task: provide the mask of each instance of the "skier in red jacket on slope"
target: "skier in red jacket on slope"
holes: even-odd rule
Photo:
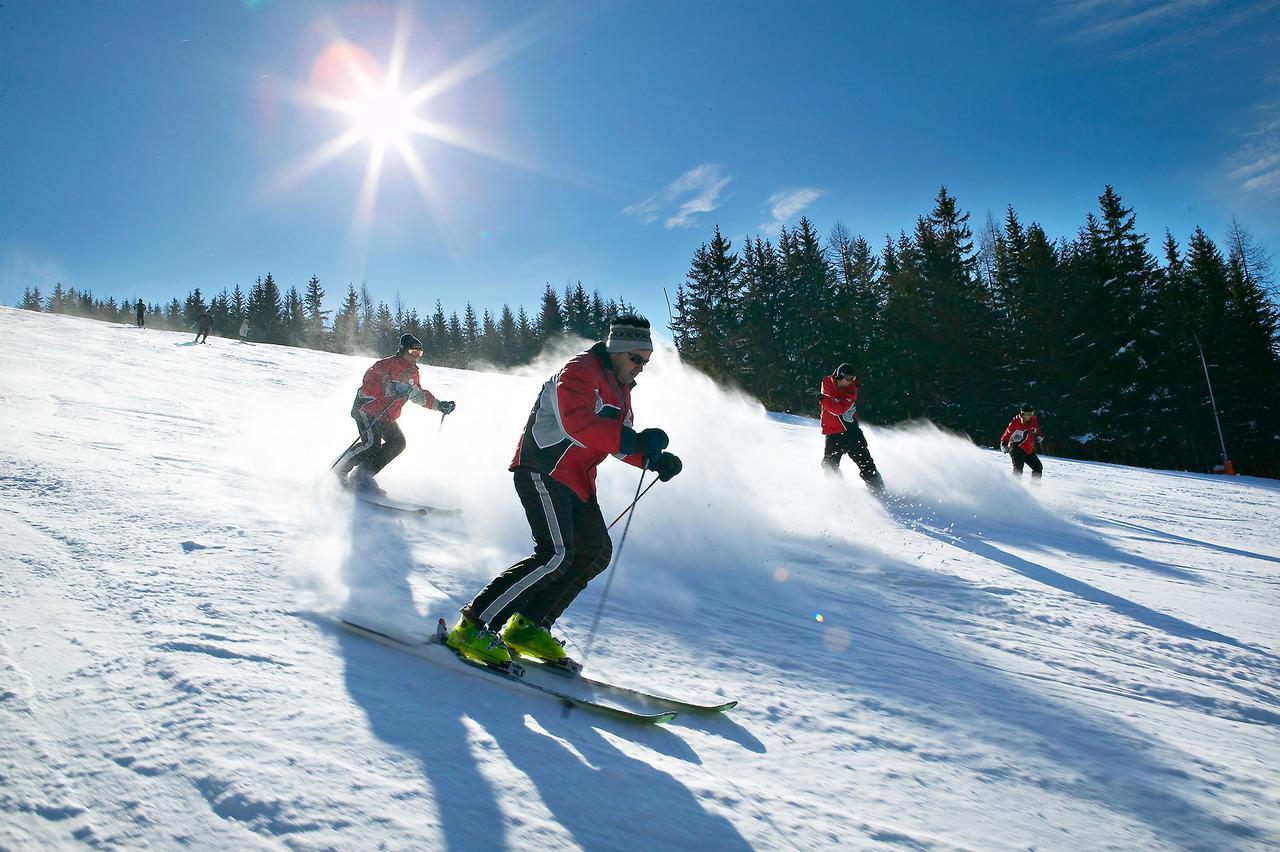
[[[438,400],[421,386],[417,364],[423,353],[422,344],[413,334],[407,333],[400,337],[400,348],[396,355],[379,360],[365,372],[361,388],[357,392],[351,413],[360,431],[360,442],[349,449],[334,467],[334,471],[343,483],[364,491],[384,494],[374,478],[378,472],[401,453],[407,444],[403,434],[396,422],[406,401],[448,414],[454,410],[455,402]]]
[[[830,375],[823,378],[820,391],[821,429],[826,438],[822,465],[832,474],[837,473],[843,456],[847,453],[858,466],[860,475],[869,488],[878,492],[883,490],[883,481],[870,454],[856,415],[860,383],[849,364],[840,364]]]
[[[564,610],[610,562],[612,546],[596,495],[596,468],[610,454],[636,466],[654,470],[665,483],[683,469],[679,457],[665,451],[669,439],[662,429],[651,428],[636,432],[632,427],[631,390],[653,351],[649,321],[636,315],[621,315],[611,322],[606,340],[577,355],[544,384],[530,414],[509,467],[536,545],[533,553],[492,580],[463,610],[445,643],[475,660],[500,665],[511,661],[510,649],[525,656],[555,662],[567,659],[561,643],[549,631]]]
[[[1037,454],[1037,450],[1044,439],[1033,407],[1028,403],[1023,403],[1006,428],[1000,440],[1000,446],[1003,451],[1009,454],[1014,472],[1017,476],[1022,476],[1024,464],[1031,467],[1033,479],[1042,476],[1043,465]]]

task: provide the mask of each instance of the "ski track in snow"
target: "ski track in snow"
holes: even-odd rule
[[[346,411],[368,359],[217,339],[193,348],[185,335],[0,308],[0,392],[7,436],[0,463],[0,848],[573,848],[1260,849],[1280,846],[1280,483],[1048,459],[1042,485],[1014,481],[1004,458],[923,423],[866,430],[891,493],[880,503],[853,477],[823,479],[816,421],[766,413],[658,353],[636,392],[637,424],[666,427],[687,469],[639,503],[589,664],[604,679],[690,698],[742,701],[732,712],[646,729],[574,710],[480,674],[467,678],[334,627],[343,613],[380,628],[423,637],[526,548],[528,531],[504,468],[535,393],[556,359],[514,374],[422,368],[425,385],[460,406],[442,427],[435,413],[405,411],[409,449],[380,478],[397,497],[464,507],[462,518],[404,516],[351,502],[324,473],[354,432]],[[607,459],[601,470],[601,505],[610,520],[635,494],[635,470]],[[605,585],[601,577],[561,619],[563,635],[580,650]]]

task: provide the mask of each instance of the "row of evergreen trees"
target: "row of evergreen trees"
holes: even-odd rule
[[[968,215],[942,187],[931,212],[877,250],[838,223],[824,242],[807,218],[780,233],[776,243],[756,236],[735,251],[719,230],[695,252],[686,282],[678,289],[672,332],[684,359],[716,378],[739,385],[773,410],[814,413],[813,387],[840,361],[855,364],[864,383],[858,411],[873,423],[925,418],[992,446],[1020,401],[1037,406],[1051,452],[1072,457],[1178,469],[1208,469],[1222,458],[1200,354],[1203,349],[1229,454],[1240,471],[1280,476],[1280,342],[1270,259],[1246,229],[1233,221],[1223,250],[1198,228],[1183,249],[1167,231],[1158,259],[1115,190],[1108,186],[1074,238],[1054,240],[1009,209],[1000,227],[989,216],[975,243]]]
[[[214,336],[237,337],[242,321],[248,320],[250,340],[347,353],[385,354],[403,332],[411,332],[424,342],[424,359],[435,365],[464,368],[479,364],[509,366],[530,362],[548,341],[569,334],[588,339],[600,339],[611,316],[636,309],[624,300],[604,299],[597,289],[589,295],[581,283],[565,288],[562,298],[547,284],[538,314],[531,319],[522,306],[515,313],[506,303],[495,318],[486,308],[479,317],[469,301],[461,318],[453,311],[447,318],[440,300],[429,317],[395,299],[393,307],[373,300],[366,286],[350,286],[337,312],[323,308],[325,292],[318,278],[313,276],[301,292],[294,286],[282,295],[271,273],[252,284],[247,297],[238,285],[207,300],[198,287],[181,300],[146,305],[146,325],[174,330],[190,330],[205,311],[213,317]],[[89,291],[80,292],[57,283],[47,299],[38,287],[26,289],[19,307],[118,322],[134,322],[136,301],[97,298]]]

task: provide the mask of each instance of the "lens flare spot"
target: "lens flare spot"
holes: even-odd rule
[[[776,582],[780,583],[784,583],[788,581],[790,576],[789,570],[784,566],[780,566],[774,570],[773,575]]]
[[[822,624],[825,620],[824,614],[819,611],[815,611],[812,616],[815,621]]]

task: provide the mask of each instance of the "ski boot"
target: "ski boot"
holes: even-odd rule
[[[561,640],[556,639],[549,631],[517,612],[508,620],[500,635],[503,643],[522,656],[551,663],[559,663],[568,659]]]
[[[511,662],[511,655],[497,634],[470,621],[464,616],[460,616],[458,621],[445,637],[445,645],[470,659],[484,664],[500,668],[508,667]]]
[[[367,494],[377,496],[386,496],[386,491],[379,487],[374,476],[361,466],[357,466],[351,475],[349,480],[356,491]]]

